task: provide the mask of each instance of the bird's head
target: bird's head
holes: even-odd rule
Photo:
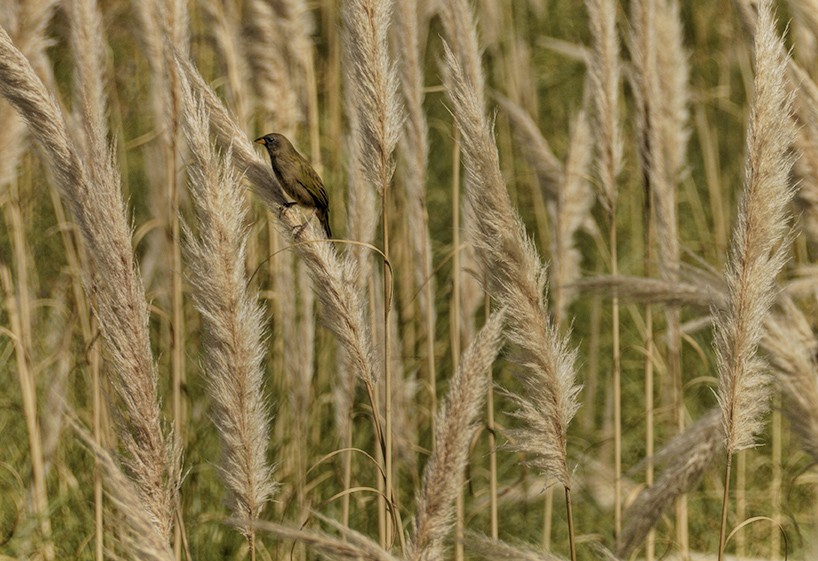
[[[278,133],[270,133],[256,139],[254,142],[265,146],[268,151],[271,155],[275,155],[281,152],[285,152],[292,149],[292,145],[286,137]]]

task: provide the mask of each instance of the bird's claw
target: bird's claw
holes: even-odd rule
[[[284,202],[279,209],[278,216],[280,220],[286,210],[288,210],[293,206],[297,204],[297,203],[293,201],[294,202]]]
[[[294,227],[292,231],[293,238],[298,239],[306,228],[308,224],[308,220],[306,222]]]

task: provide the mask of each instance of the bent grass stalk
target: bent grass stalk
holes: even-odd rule
[[[178,453],[173,438],[165,435],[161,429],[156,370],[151,351],[148,330],[148,309],[141,277],[136,267],[124,205],[119,189],[119,176],[113,165],[104,129],[90,121],[90,142],[99,148],[92,153],[88,164],[82,161],[73,141],[69,138],[65,118],[56,101],[37,77],[27,59],[16,49],[5,31],[0,27],[0,93],[14,106],[27,122],[31,133],[46,153],[57,184],[69,206],[87,248],[91,267],[83,273],[86,293],[94,296],[99,323],[108,348],[112,366],[112,382],[124,408],[120,421],[120,432],[128,463],[140,494],[140,506],[149,512],[155,534],[168,539],[173,525],[178,474]]]
[[[567,428],[578,407],[574,367],[576,352],[569,349],[567,339],[562,338],[545,309],[544,291],[547,275],[519,217],[512,207],[500,169],[498,151],[485,110],[482,76],[472,15],[465,2],[458,0],[445,5],[443,19],[447,37],[455,41],[454,50],[445,45],[444,81],[460,134],[466,179],[466,195],[474,211],[475,220],[471,222],[471,233],[488,279],[488,290],[501,307],[506,307],[509,320],[505,333],[509,341],[515,345],[514,359],[524,366],[522,380],[526,394],[512,397],[518,408],[517,414],[526,427],[510,433],[514,449],[528,453],[532,465],[556,478],[569,498],[571,485],[566,452]],[[571,502],[565,501],[571,558],[575,559]]]

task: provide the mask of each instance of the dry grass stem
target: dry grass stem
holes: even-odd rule
[[[291,86],[291,78],[284,54],[286,50],[285,39],[279,31],[282,22],[276,19],[274,8],[268,0],[249,0],[245,5],[245,14],[243,26],[243,33],[246,39],[243,43],[249,70],[249,75],[258,113],[259,126],[265,133],[271,128],[265,123],[275,123],[275,128],[289,138],[293,138],[297,124],[303,121],[303,115],[300,111],[295,89]]]
[[[251,109],[247,86],[251,81],[248,58],[243,51],[243,30],[241,26],[241,16],[238,5],[228,2],[223,2],[216,0],[200,0],[200,4],[205,15],[211,23],[208,27],[213,36],[211,43],[215,45],[223,61],[226,74],[228,104],[232,109],[238,122],[246,127],[249,123]]]
[[[420,7],[417,0],[399,0],[396,4],[396,42],[401,53],[400,78],[407,116],[398,148],[403,157],[402,175],[407,207],[406,212],[412,255],[415,287],[418,292],[418,306],[425,330],[426,346],[426,367],[429,386],[431,415],[434,416],[436,407],[436,369],[434,347],[437,314],[435,308],[435,284],[432,259],[432,246],[426,202],[426,172],[428,165],[428,125],[423,107],[424,97],[424,79],[422,61],[425,46],[420,42],[424,37],[419,29]]]
[[[356,115],[359,134],[350,140],[358,145],[356,152],[360,159],[358,168],[369,183],[377,189],[381,197],[381,214],[383,265],[383,339],[382,354],[383,358],[384,406],[385,427],[380,444],[384,455],[384,483],[394,525],[399,527],[396,497],[393,489],[392,442],[392,406],[391,341],[392,275],[389,238],[390,228],[389,213],[390,203],[389,190],[394,170],[393,154],[399,138],[403,112],[398,93],[399,81],[397,72],[389,58],[387,39],[392,7],[392,0],[352,0],[346,4],[342,16],[344,27],[343,44],[349,77],[345,79],[345,85],[350,86],[351,104]],[[388,523],[381,537],[391,543],[392,525]],[[398,529],[397,533],[402,541],[403,533]]]
[[[584,110],[577,115],[572,124],[570,139],[569,152],[566,160],[564,176],[555,201],[548,205],[553,231],[551,238],[551,254],[553,259],[550,282],[554,296],[554,314],[558,324],[566,319],[568,307],[576,294],[570,291],[569,286],[581,277],[581,266],[582,256],[576,244],[575,235],[582,229],[594,229],[595,225],[591,212],[594,202],[594,194],[589,181],[593,144],[592,136],[587,116]]]
[[[360,129],[358,138],[351,139],[359,144],[357,152],[361,158],[359,165],[365,177],[384,197],[394,170],[393,153],[399,139],[403,113],[398,94],[399,79],[396,71],[388,56],[387,33],[391,12],[391,1],[351,0],[343,12],[345,33],[344,48],[350,74],[346,84],[352,88],[348,93],[352,98]]]
[[[728,309],[717,316],[714,342],[719,376],[718,398],[721,408],[727,459],[718,554],[721,561],[724,553],[731,464],[733,453],[754,446],[756,434],[763,428],[763,417],[769,406],[769,376],[765,363],[757,354],[757,348],[763,334],[763,325],[776,295],[775,277],[786,262],[789,240],[785,240],[787,225],[787,207],[795,192],[788,180],[794,157],[788,151],[795,138],[793,114],[793,93],[787,91],[788,56],[775,27],[775,22],[769,2],[760,2],[755,35],[755,92],[748,129],[744,192],[740,204],[725,277],[729,295]]]
[[[602,201],[609,213],[615,212],[617,192],[616,179],[622,167],[622,144],[618,110],[620,71],[618,38],[616,28],[616,2],[609,0],[586,0],[585,4],[588,12],[592,43],[592,51],[587,62],[595,111],[593,117],[597,139],[599,172],[600,176]]]
[[[448,46],[458,62],[464,82],[471,89],[475,104],[481,115],[486,111],[485,84],[481,61],[481,52],[478,44],[477,33],[477,27],[474,15],[467,0],[452,0],[444,3],[440,6],[440,17],[445,31],[445,35]]]
[[[658,253],[660,269],[663,277],[672,281],[678,276],[680,257],[676,211],[677,188],[686,158],[686,149],[689,132],[688,90],[689,72],[687,58],[683,44],[683,31],[680,20],[678,3],[672,0],[656,0],[648,2],[634,2],[633,7],[633,36],[634,79],[639,119],[640,141],[640,156],[650,190],[655,217],[659,249]],[[660,49],[655,42],[660,40],[663,44]]]

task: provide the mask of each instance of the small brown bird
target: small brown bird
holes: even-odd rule
[[[315,209],[316,214],[326,233],[327,239],[332,237],[328,216],[328,198],[321,178],[306,159],[297,151],[286,137],[277,133],[270,133],[258,138],[254,142],[265,146],[270,156],[273,170],[285,193],[295,201],[284,204],[287,208],[296,204]]]

